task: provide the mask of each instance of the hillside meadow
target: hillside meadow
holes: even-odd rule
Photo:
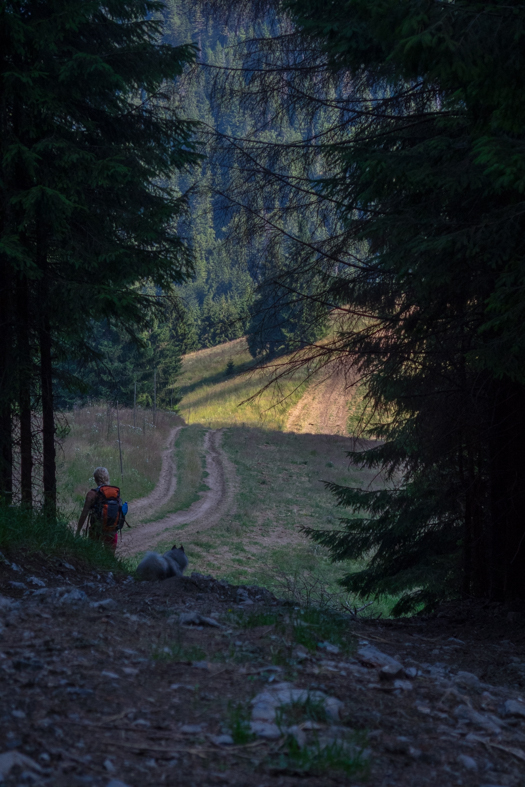
[[[348,597],[337,584],[350,565],[330,563],[325,549],[312,543],[301,531],[302,527],[338,529],[340,517],[349,513],[337,508],[334,498],[325,488],[325,482],[373,487],[383,483],[373,473],[363,471],[350,464],[346,453],[358,445],[353,438],[328,434],[299,434],[284,431],[289,411],[307,389],[298,372],[283,381],[279,391],[269,388],[257,396],[268,372],[255,370],[244,339],[186,355],[178,383],[183,395],[179,410],[186,425],[178,433],[172,450],[177,469],[177,487],[172,497],[156,510],[142,514],[142,522],[159,522],[159,539],[149,547],[161,551],[170,547],[175,540],[184,542],[192,570],[241,583],[266,585],[280,595],[302,603],[360,606],[361,600]],[[154,425],[151,411],[138,411],[133,424],[133,410],[119,412],[124,475],[120,475],[116,412],[103,405],[79,409],[67,415],[70,431],[62,447],[60,482],[61,506],[76,517],[87,489],[93,485],[92,470],[98,464],[107,465],[113,482],[122,486],[123,496],[131,502],[152,492],[160,473],[161,453],[172,429],[184,422],[176,414],[158,411]],[[236,500],[233,509],[214,527],[200,531],[183,523],[165,532],[161,519],[171,513],[185,511],[208,489],[204,437],[208,429],[222,429],[222,447],[235,469]],[[368,612],[388,614],[389,598],[382,603],[372,605]],[[349,406],[349,424],[356,421],[356,402]],[[127,559],[133,569],[141,555]],[[134,527],[133,508],[131,503],[129,518]]]
[[[265,389],[277,367],[286,369],[287,356],[280,358],[266,368],[257,369],[248,349],[246,339],[242,338],[215,347],[202,350],[184,356],[181,374],[177,382],[182,394],[179,410],[187,424],[199,423],[214,428],[237,426],[250,426],[279,430],[284,429],[289,410],[300,398],[305,389],[304,371],[291,371],[281,378],[278,384],[274,384]]]

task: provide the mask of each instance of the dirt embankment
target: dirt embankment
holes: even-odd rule
[[[182,532],[184,540],[197,530],[201,532],[215,526],[226,514],[231,515],[235,508],[235,497],[237,489],[237,479],[234,466],[226,456],[221,445],[222,430],[211,430],[206,433],[204,444],[206,459],[206,473],[205,482],[208,489],[187,509],[170,514],[156,521],[140,524],[140,516],[147,512],[149,518],[168,501],[176,489],[177,477],[175,461],[173,457],[173,443],[181,426],[174,431],[171,447],[164,451],[160,481],[154,491],[147,497],[133,505],[134,527],[128,532],[119,546],[120,553],[126,557],[154,548],[161,541],[167,540],[168,536],[180,540],[176,530],[179,525],[187,525]],[[137,507],[140,513],[135,519]]]
[[[319,373],[318,378],[314,378],[301,399],[290,411],[285,431],[299,433],[326,434],[348,436],[348,420],[349,414],[348,405],[354,391],[355,375],[334,362],[328,365]]]

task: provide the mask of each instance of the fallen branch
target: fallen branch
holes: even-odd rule
[[[342,607],[351,614],[354,619],[358,619],[358,614],[363,611],[374,603],[374,601],[372,601],[359,608],[354,607],[354,610],[347,604],[345,602],[341,602]]]

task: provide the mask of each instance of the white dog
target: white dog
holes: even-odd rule
[[[175,547],[161,555],[155,552],[147,552],[137,568],[136,573],[139,579],[152,581],[166,579],[170,577],[182,577],[184,571],[188,564],[188,560],[185,554],[182,544],[179,548]]]

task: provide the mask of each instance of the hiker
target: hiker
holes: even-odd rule
[[[83,509],[78,522],[76,534],[79,535],[89,515],[88,537],[94,540],[102,542],[107,549],[115,553],[118,537],[118,530],[122,525],[123,518],[122,505],[119,487],[110,486],[110,480],[108,470],[103,467],[97,467],[93,474],[97,487],[87,493]]]

